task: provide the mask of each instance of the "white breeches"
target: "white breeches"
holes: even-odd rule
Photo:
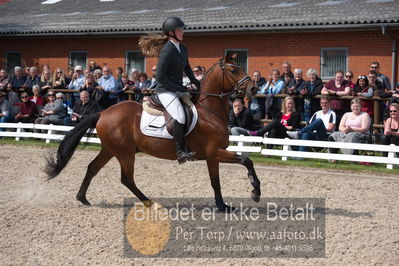
[[[185,123],[185,115],[182,104],[181,103],[178,94],[173,92],[167,91],[165,92],[158,93],[158,97],[162,104],[171,116],[180,123],[183,124]]]

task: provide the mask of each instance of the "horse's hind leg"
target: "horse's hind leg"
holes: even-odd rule
[[[247,168],[248,172],[248,176],[252,185],[254,189],[251,192],[251,197],[255,202],[259,202],[260,200],[261,192],[260,185],[260,181],[257,176],[255,170],[253,166],[253,162],[246,156],[239,156],[236,154],[232,152],[223,149],[219,149],[217,153],[216,159],[220,162],[231,163],[238,163],[245,166]]]
[[[92,179],[99,171],[113,156],[113,155],[104,149],[101,149],[100,153],[96,156],[96,157],[88,166],[86,174],[79,190],[76,197],[82,204],[86,205],[90,205],[90,203],[86,198],[86,193]]]
[[[207,159],[207,163],[209,175],[211,180],[211,184],[215,194],[215,202],[218,209],[218,211],[225,212],[230,212],[234,209],[233,208],[225,204],[222,196],[221,189],[219,171],[219,162],[213,159]]]
[[[135,155],[133,151],[129,156],[122,156],[118,159],[121,166],[121,181],[140,201],[144,202],[149,200],[137,187],[134,181],[134,169]]]

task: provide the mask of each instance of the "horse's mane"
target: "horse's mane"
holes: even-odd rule
[[[166,35],[160,34],[150,34],[148,35],[140,36],[138,44],[142,52],[145,56],[157,57],[159,54],[162,48],[166,43],[168,41],[168,37]]]

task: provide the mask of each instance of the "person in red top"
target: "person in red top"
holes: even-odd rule
[[[264,127],[256,131],[247,131],[248,135],[253,136],[262,136],[266,133],[269,132],[268,138],[288,138],[287,131],[297,130],[300,128],[300,124],[301,118],[299,113],[295,111],[295,103],[292,97],[288,96],[283,100],[281,112],[278,119],[274,119]]]
[[[22,102],[18,104],[20,108],[20,112],[15,116],[15,122],[29,123],[33,123],[38,113],[36,104],[28,99],[28,94],[24,91],[21,95],[21,100]]]
[[[322,95],[339,96],[347,96],[351,95],[351,91],[350,82],[344,79],[344,75],[343,71],[337,71],[335,75],[335,79],[333,79],[326,83],[321,92]],[[337,123],[338,125],[340,120],[343,115],[350,108],[345,103],[343,100],[331,99],[331,109],[336,113],[337,117]]]
[[[34,85],[32,88],[32,90],[33,96],[30,96],[28,99],[36,104],[36,105],[43,106],[45,105],[45,101],[43,97],[40,96],[40,89],[39,85]]]

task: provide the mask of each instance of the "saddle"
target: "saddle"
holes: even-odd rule
[[[173,136],[173,130],[174,120],[164,107],[160,101],[157,95],[153,95],[148,97],[146,101],[143,101],[143,111],[144,111],[152,115],[160,116],[164,116],[165,120],[165,126],[169,134]],[[181,102],[183,106],[183,111],[184,109],[186,119],[184,127],[184,132],[187,133],[192,123],[193,115],[192,109],[191,107],[193,104],[190,99],[189,95],[185,95],[188,97],[183,97]],[[149,127],[154,127],[153,125],[149,125]]]

